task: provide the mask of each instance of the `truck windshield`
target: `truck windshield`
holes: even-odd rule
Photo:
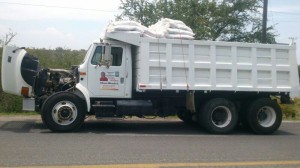
[[[85,56],[83,60],[83,64],[84,63],[90,54],[92,49],[92,46],[91,48],[92,45],[90,45]]]
[[[91,61],[92,65],[98,65],[102,59],[102,55],[105,53],[102,53],[102,46],[97,46],[94,53]]]

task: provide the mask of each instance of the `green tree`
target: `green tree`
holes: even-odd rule
[[[135,20],[146,26],[156,23],[161,18],[168,18],[180,20],[193,29],[196,39],[211,40],[234,41],[255,42],[259,42],[261,39],[262,19],[260,10],[262,7],[262,0],[121,0],[121,4],[120,9],[123,11],[121,15],[117,16],[117,20],[127,18],[131,20]],[[267,40],[268,43],[275,43],[276,34],[273,26],[268,27]]]
[[[60,47],[56,47],[58,48],[54,49],[26,49],[28,53],[38,58],[39,60],[40,66],[43,68],[54,68],[71,69],[72,64],[73,65],[78,65],[82,62],[86,52],[86,50],[72,50]]]

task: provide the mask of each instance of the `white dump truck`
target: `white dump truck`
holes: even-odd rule
[[[135,116],[140,117],[153,116],[164,117],[176,115],[186,123],[195,123],[210,132],[216,134],[224,134],[229,133],[240,123],[247,128],[258,134],[270,134],[277,130],[281,124],[282,118],[282,112],[276,100],[280,100],[280,103],[290,103],[290,93],[299,93],[299,81],[296,57],[296,45],[263,44],[172,39],[143,37],[139,34],[115,32],[106,34],[104,39],[100,39],[91,44],[81,65],[75,66],[71,70],[55,69],[40,69],[38,59],[30,55],[22,48],[5,46],[3,51],[2,64],[2,85],[4,92],[24,96],[23,106],[24,110],[35,110],[40,111],[44,124],[53,131],[66,132],[78,129],[85,120],[86,115],[94,115],[99,119],[124,118],[128,116]]]

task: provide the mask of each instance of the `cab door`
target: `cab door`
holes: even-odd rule
[[[125,46],[111,46],[111,59],[108,63],[104,61],[105,50],[105,46],[98,45],[100,46],[95,46],[93,54],[89,62],[88,71],[88,89],[90,93],[91,97],[117,98],[121,98],[125,97],[125,58]]]

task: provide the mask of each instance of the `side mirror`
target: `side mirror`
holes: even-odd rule
[[[108,69],[111,64],[112,55],[111,54],[111,44],[106,43],[105,46],[105,51],[104,60],[107,67]]]

